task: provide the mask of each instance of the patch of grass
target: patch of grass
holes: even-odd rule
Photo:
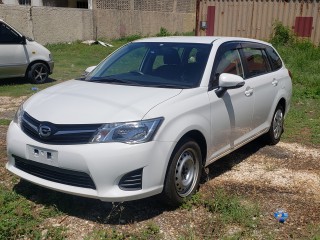
[[[238,196],[230,194],[221,189],[216,189],[214,198],[212,201],[211,199],[206,201],[206,206],[210,212],[218,214],[220,219],[223,223],[228,224],[232,223],[241,225],[241,226],[253,228],[257,226],[258,222],[257,217],[261,214],[257,204],[251,204],[240,199]]]
[[[277,48],[281,56],[282,56],[287,67],[291,72],[293,76],[292,83],[293,81],[293,93],[290,111],[286,119],[284,139],[290,142],[299,142],[308,145],[319,146],[320,142],[320,83],[320,77],[319,73],[320,65],[320,48],[314,46],[308,42],[301,41],[291,46],[278,46]]]
[[[10,124],[11,120],[7,119],[0,119],[0,126],[8,126]]]
[[[58,214],[57,210],[50,208],[40,208],[35,204],[22,197],[13,191],[5,189],[1,186],[0,193],[0,239],[20,239],[24,238],[33,239],[41,239],[43,229],[40,229],[39,226],[46,218],[54,216]],[[62,239],[63,235],[63,230],[56,231],[58,230],[52,227],[48,227],[47,234],[53,234],[55,239]]]
[[[136,233],[126,233],[120,232],[115,229],[97,229],[92,232],[87,236],[83,239],[88,240],[92,240],[96,239],[105,240],[124,240],[128,239],[133,240],[158,240],[162,239],[162,235],[160,234],[160,230],[158,226],[154,223],[153,222],[149,222],[144,229]]]
[[[193,230],[191,229],[185,234],[181,235],[179,239],[227,239],[238,239],[244,236],[250,236],[255,229],[257,229],[260,224],[260,209],[257,204],[246,200],[248,199],[243,199],[236,195],[229,193],[222,189],[213,190],[215,198],[203,196],[198,193],[196,194],[182,205],[180,208],[190,210],[195,208],[204,207],[209,213],[213,214],[211,218],[204,219],[203,228],[205,233],[200,237],[193,234]]]

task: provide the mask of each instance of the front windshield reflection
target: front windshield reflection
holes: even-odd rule
[[[119,49],[102,62],[87,76],[85,80],[96,82],[113,84],[134,85],[150,87],[179,88],[193,88],[199,86],[211,48],[210,44],[175,43],[141,43],[130,43]]]

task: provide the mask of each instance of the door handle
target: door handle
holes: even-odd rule
[[[273,78],[272,84],[273,86],[277,86],[278,84],[278,80],[274,79]]]
[[[253,88],[249,88],[249,87],[244,91],[246,92],[244,92],[247,97],[251,96],[253,93]]]

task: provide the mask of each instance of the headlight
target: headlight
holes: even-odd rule
[[[118,142],[129,143],[133,144],[146,142],[151,141],[157,130],[162,122],[163,118],[158,118],[156,119],[144,120],[140,121],[123,123],[114,123],[106,124],[99,128],[93,137],[91,141],[92,143],[113,142]]]
[[[19,127],[21,126],[22,118],[24,112],[23,107],[23,105],[21,105],[18,109],[14,117],[13,121],[19,125]]]

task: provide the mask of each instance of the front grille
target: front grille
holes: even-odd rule
[[[128,173],[124,175],[121,179],[119,183],[119,188],[123,190],[130,191],[137,190],[141,190],[142,188],[142,177],[143,169],[141,168]]]
[[[55,124],[48,122],[42,122],[35,119],[28,114],[29,113],[24,112],[22,117],[21,126],[23,132],[36,141],[48,144],[54,144],[58,145],[69,144],[84,144],[88,143],[93,136],[97,130],[103,124]],[[50,133],[46,136],[40,134],[40,128],[44,126],[50,129]]]
[[[15,160],[15,167],[25,172],[40,178],[51,181],[68,185],[79,187],[87,188],[96,189],[95,185],[92,179],[87,173],[70,170],[60,168],[28,160],[15,156],[13,156]]]

